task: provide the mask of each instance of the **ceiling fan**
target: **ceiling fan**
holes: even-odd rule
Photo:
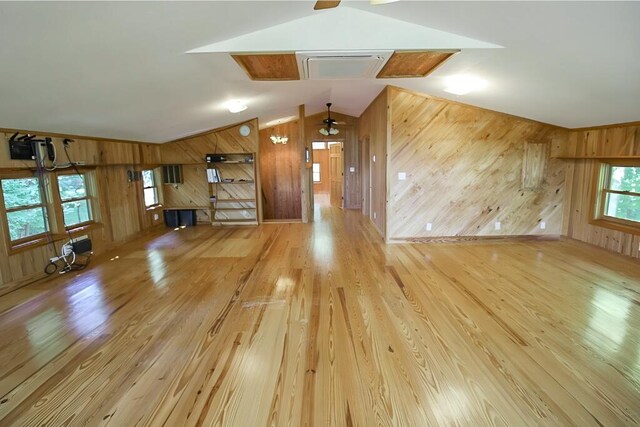
[[[325,126],[318,130],[320,131],[318,132],[325,136],[336,135],[340,132],[335,126],[339,124],[345,124],[347,123],[337,121],[331,118],[331,112],[330,110],[332,103],[327,103],[327,118],[323,120],[322,124]]]
[[[341,1],[340,0],[334,1],[326,1],[318,0],[314,6],[314,10],[320,10],[333,8],[337,7],[340,3]],[[376,5],[394,2],[399,0],[370,0],[371,5]]]

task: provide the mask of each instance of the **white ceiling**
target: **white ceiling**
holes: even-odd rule
[[[259,116],[262,123],[297,114],[297,105],[306,104],[308,114],[323,111],[325,102],[334,102],[334,110],[357,117],[387,83],[565,127],[579,127],[640,120],[640,2],[430,2],[404,1],[373,7],[366,2],[344,1],[339,8],[354,8],[413,24],[461,36],[476,42],[503,46],[496,49],[465,49],[425,79],[252,82],[226,53],[188,54],[191,50],[230,40],[249,41],[244,35],[274,27],[286,29],[291,21],[316,15],[312,22],[325,22],[325,31],[310,28],[303,39],[321,46],[328,31],[339,35],[333,12],[313,12],[311,2],[234,1],[230,2],[66,2],[0,2],[0,127],[156,142],[160,142]],[[443,77],[463,72],[476,74],[490,82],[484,91],[459,97],[443,92]],[[246,100],[250,108],[239,114],[230,114],[221,104],[234,97]],[[386,26],[374,32],[364,29],[372,38],[399,33]],[[295,45],[296,33],[288,40]]]

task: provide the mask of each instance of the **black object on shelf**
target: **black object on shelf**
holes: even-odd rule
[[[211,163],[219,162],[223,162],[226,161],[226,157],[222,155],[211,154],[207,154],[206,157],[206,162]]]
[[[173,228],[184,226],[195,226],[197,222],[196,211],[192,209],[174,209],[170,210],[164,210],[164,217],[166,226]]]

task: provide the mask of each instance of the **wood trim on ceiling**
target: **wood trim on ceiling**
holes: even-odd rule
[[[627,127],[640,126],[640,121],[634,121],[632,122],[615,123],[611,124],[603,125],[588,127],[574,128],[570,128],[571,131],[577,131],[575,132],[584,131],[599,130],[606,129],[623,127]]]
[[[378,74],[376,78],[414,78],[427,76],[454,55],[461,50],[422,50],[420,51],[395,51]]]
[[[297,61],[295,53],[291,52],[283,53],[232,53],[231,56],[247,74],[250,79],[258,81],[277,81],[300,80]]]
[[[7,128],[0,128],[0,133],[5,133],[12,134],[17,132],[21,134],[34,134],[38,136],[42,136],[56,138],[62,138],[77,139],[99,141],[113,142],[122,143],[143,144],[152,145],[156,143],[131,140],[118,139],[112,138],[89,136],[70,134],[58,133],[42,131],[32,130],[17,129]]]

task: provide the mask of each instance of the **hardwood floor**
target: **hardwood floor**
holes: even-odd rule
[[[357,213],[319,206],[314,224],[271,224],[253,228],[188,228],[134,242],[81,273],[29,286],[0,299],[0,425],[165,425],[290,426],[563,425],[630,425],[640,423],[640,263],[574,241],[542,242],[383,245],[372,226]]]

